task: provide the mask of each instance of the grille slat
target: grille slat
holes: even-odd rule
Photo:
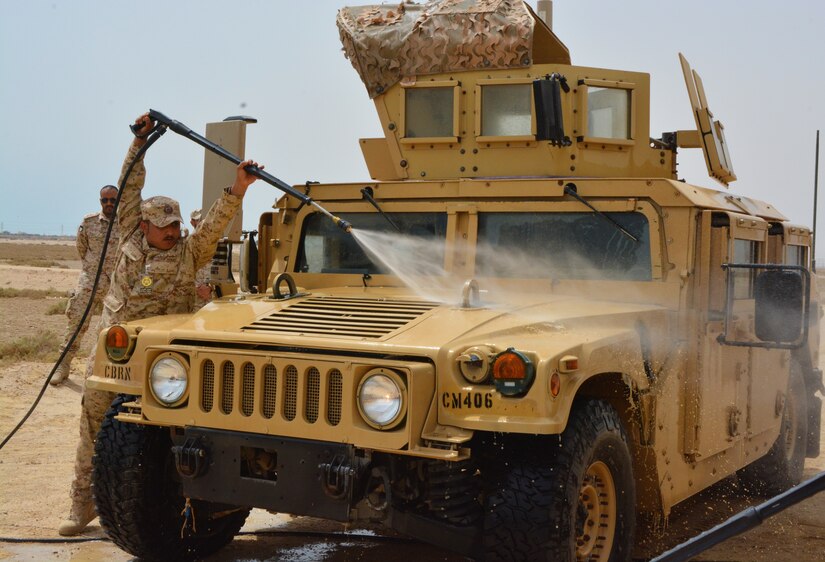
[[[285,380],[284,403],[283,410],[285,419],[289,421],[294,421],[297,411],[298,373],[296,367],[292,365],[288,365],[285,369]]]
[[[232,362],[227,361],[223,365],[221,403],[221,411],[225,414],[229,414],[233,412],[234,390],[234,380],[235,368]]]
[[[341,417],[341,410],[343,390],[343,379],[342,374],[338,369],[334,369],[328,374],[327,389],[327,420],[332,426],[336,426],[340,423]]]
[[[276,411],[277,395],[277,371],[274,365],[269,364],[264,366],[263,377],[263,405],[262,410],[263,414],[266,418],[271,419]]]
[[[211,360],[206,360],[202,365],[202,377],[201,406],[206,413],[211,412],[214,402],[215,367],[214,364]]]
[[[328,325],[303,323],[299,326],[292,325],[287,323],[275,322],[265,324],[256,322],[252,326],[264,326],[281,331],[304,332],[311,332],[322,333],[327,332],[332,333],[363,334],[382,335],[388,332],[385,328],[363,327],[354,327],[335,325]]]
[[[304,410],[306,419],[309,423],[315,423],[318,418],[320,398],[320,373],[317,368],[311,367],[306,374],[306,391],[305,406]]]
[[[241,413],[247,417],[252,415],[254,407],[255,369],[251,363],[245,363],[243,367],[242,378]]]
[[[373,299],[350,297],[328,297],[321,296],[308,298],[300,302],[289,305],[269,316],[258,319],[242,329],[350,337],[379,338],[403,327],[439,305],[434,302]]]
[[[254,322],[276,322],[279,320],[286,322],[291,322],[295,320],[299,320],[309,322],[316,324],[331,324],[336,325],[341,323],[341,314],[324,314],[315,312],[311,314],[302,314],[291,311],[283,311],[278,318],[262,318]],[[379,317],[368,314],[353,314],[347,315],[347,321],[351,324],[382,327],[404,325],[400,320],[404,320],[408,321],[416,319],[418,315],[410,315],[406,318],[400,319],[396,316],[387,316],[385,320]]]

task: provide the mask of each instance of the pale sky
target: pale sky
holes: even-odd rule
[[[127,126],[141,113],[152,107],[202,133],[206,123],[242,113],[259,119],[247,129],[247,155],[266,165],[268,171],[288,183],[370,181],[356,140],[380,135],[379,120],[359,78],[342,52],[334,17],[344,0],[263,1],[165,0],[0,0],[0,185],[2,230],[48,234],[73,233],[83,215],[98,209],[98,187],[116,182],[131,134]],[[657,0],[554,0],[554,31],[569,48],[573,64],[651,73],[651,134],[695,127],[677,56],[681,51],[702,76],[711,109],[724,125],[737,180],[730,191],[770,202],[796,223],[811,226],[816,129],[825,129],[825,2],[818,0],[763,1],[703,0],[676,2]],[[178,198],[185,216],[200,204],[204,150],[170,131],[148,152],[146,196],[162,194]],[[280,192],[262,182],[255,183],[244,201],[244,227],[255,228],[259,214],[268,210]],[[719,187],[707,174],[699,150],[681,150],[680,177],[700,186]],[[825,255],[825,237],[819,237],[818,255]]]

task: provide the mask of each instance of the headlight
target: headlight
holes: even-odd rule
[[[179,356],[171,353],[167,353],[160,356],[154,363],[150,372],[150,384],[153,395],[161,403],[168,406],[176,405],[185,397],[188,386],[188,364]]]
[[[368,424],[378,429],[390,429],[396,426],[403,418],[406,392],[402,379],[395,373],[385,369],[375,369],[367,374],[361,381],[358,388],[358,405],[360,413]]]

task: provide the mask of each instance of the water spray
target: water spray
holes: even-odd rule
[[[149,118],[157,123],[152,131],[168,128],[176,133],[189,139],[216,154],[237,165],[241,163],[242,159],[193,131],[182,123],[166,116],[158,111],[150,109]],[[255,166],[249,164],[244,170],[269,184],[298,199],[303,203],[314,207],[333,221],[340,228],[349,234],[352,230],[352,224],[332,214],[308,196],[298,191],[288,184]],[[134,133],[142,127],[138,125],[130,125]]]

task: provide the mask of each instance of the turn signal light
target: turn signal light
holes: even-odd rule
[[[107,356],[113,361],[119,362],[127,360],[133,348],[134,340],[122,325],[114,325],[107,331],[105,339]]]
[[[561,388],[561,380],[558,372],[555,371],[551,374],[549,387],[551,396],[555,398],[559,395]]]
[[[561,358],[559,362],[559,371],[562,373],[569,373],[577,371],[579,368],[579,360],[577,356],[568,355]]]
[[[535,377],[535,367],[527,356],[513,348],[509,348],[495,357],[493,365],[493,377],[496,388],[504,396],[520,396],[525,394],[532,384]]]

